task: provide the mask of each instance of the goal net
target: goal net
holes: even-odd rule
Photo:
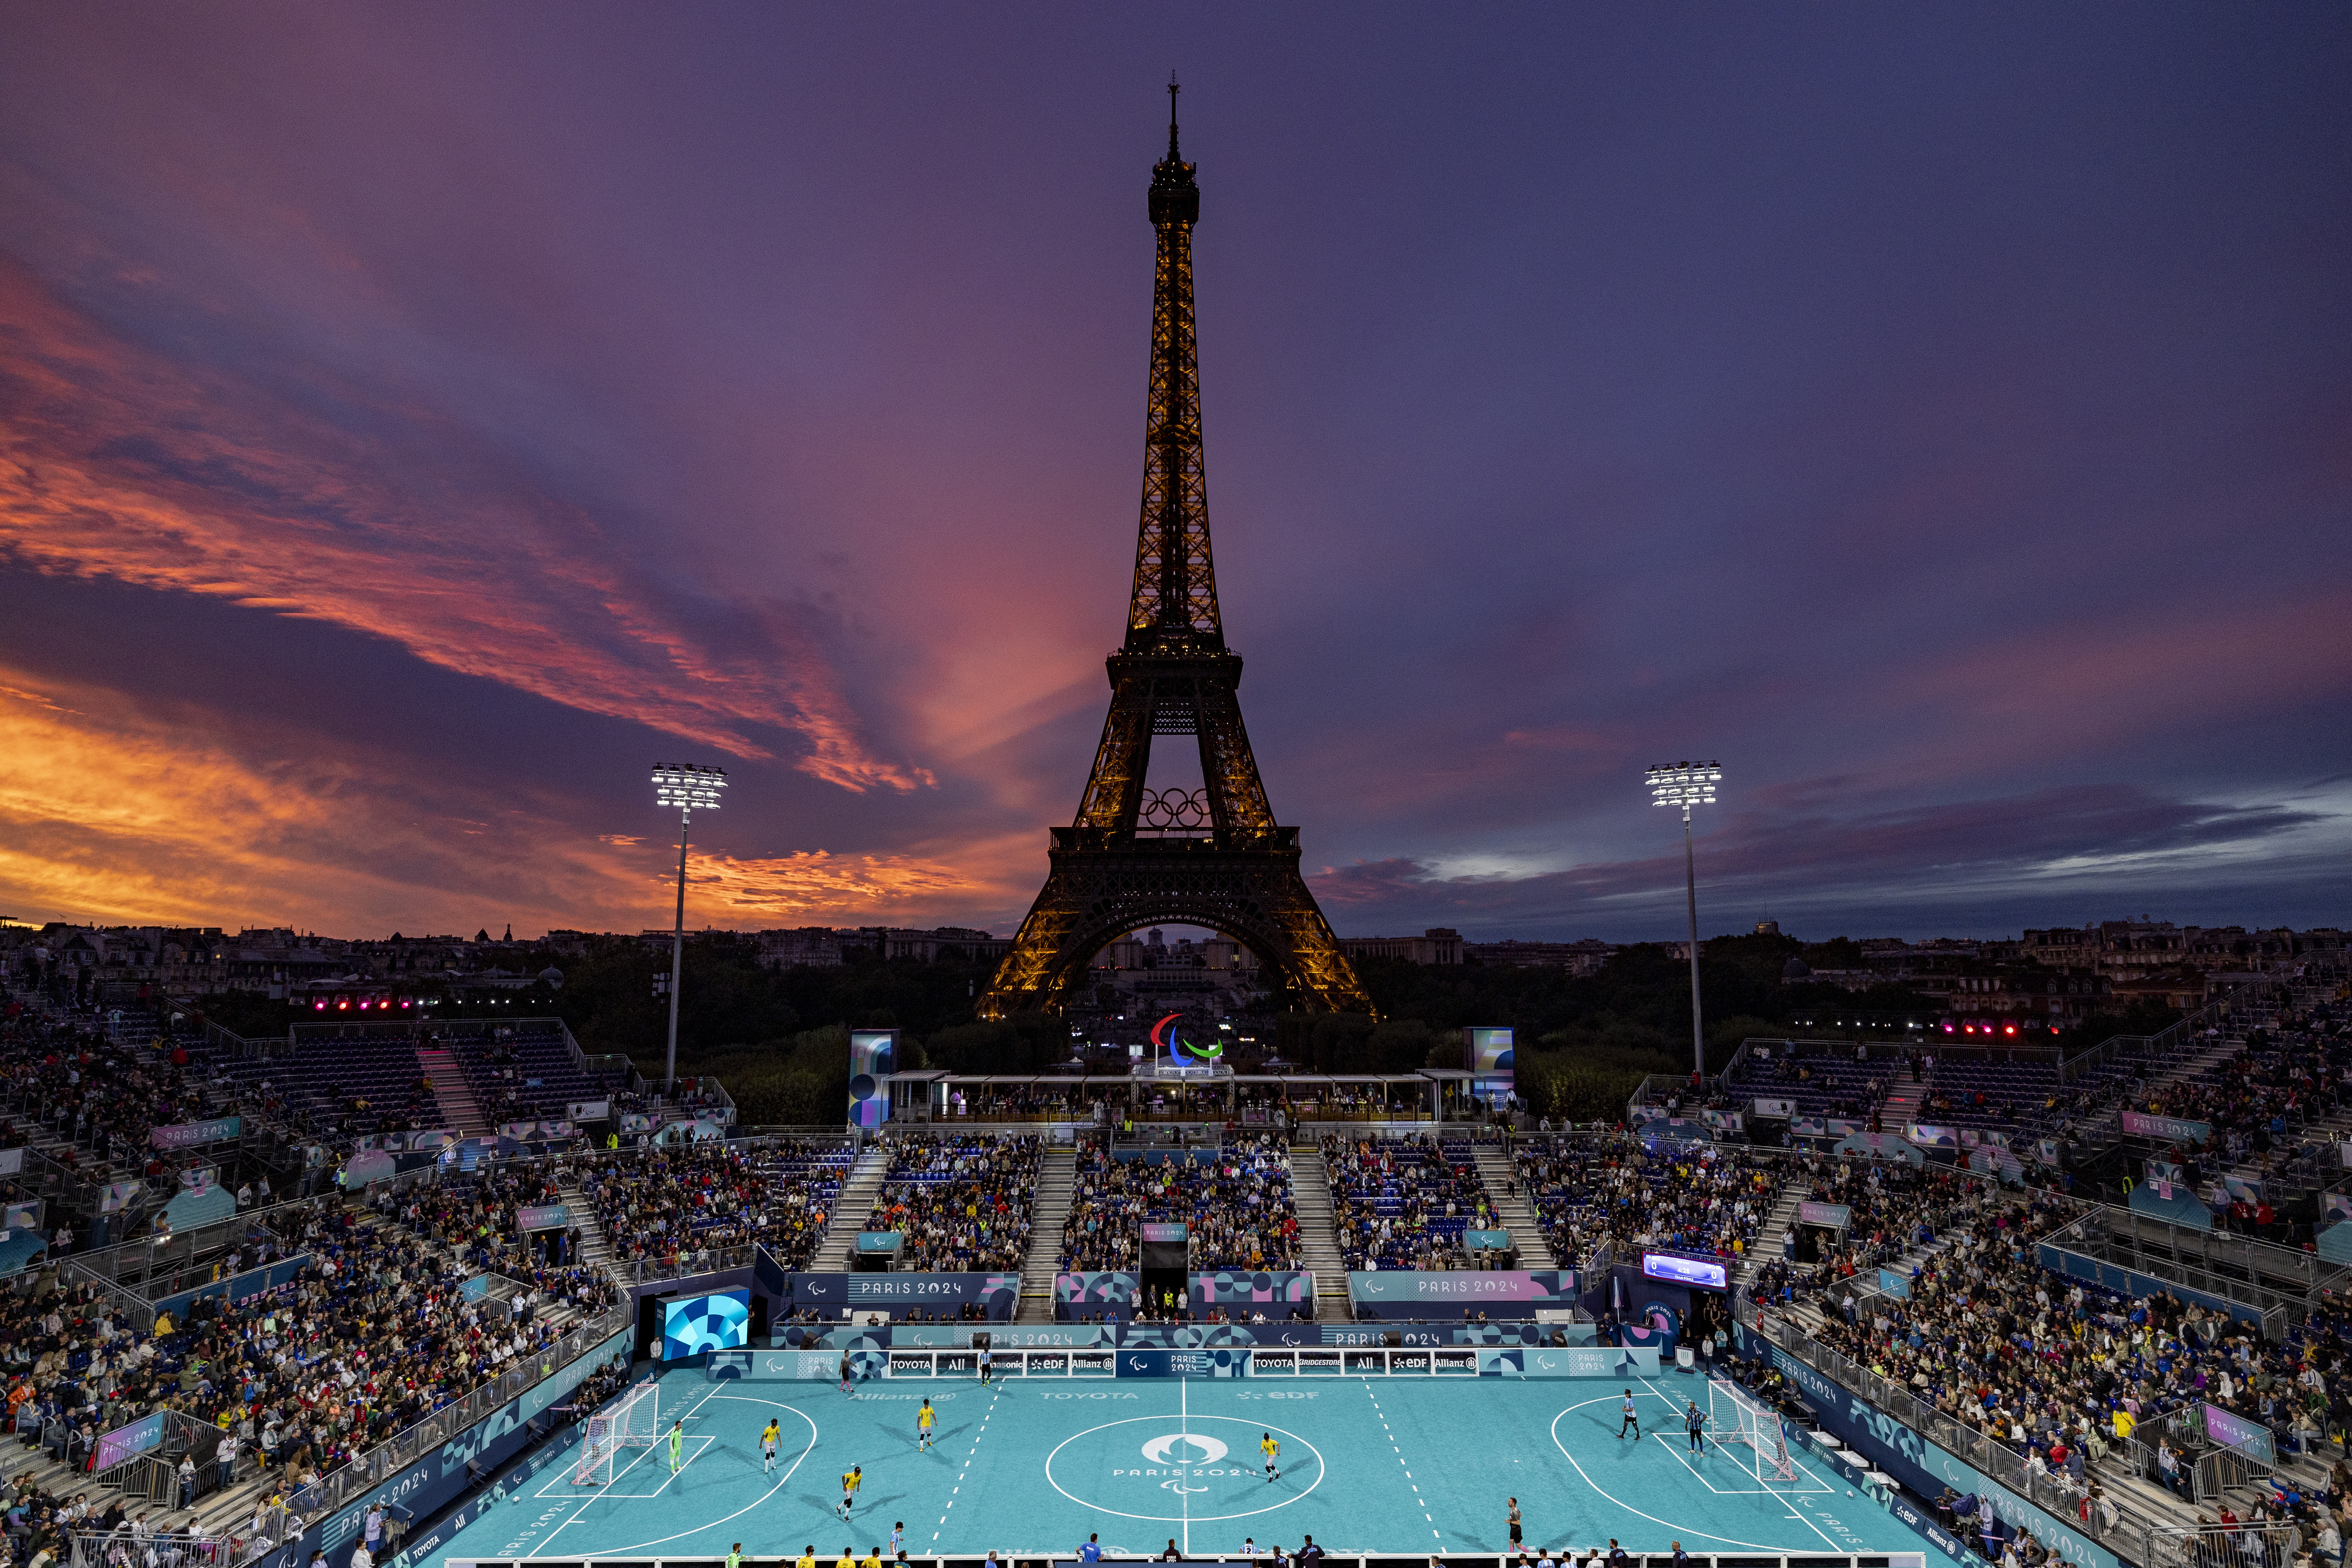
[[[1709,1424],[1718,1446],[1728,1452],[1745,1449],[1740,1461],[1759,1479],[1792,1481],[1796,1477],[1780,1415],[1727,1380],[1717,1379],[1709,1383]]]
[[[609,1486],[620,1455],[626,1449],[651,1447],[660,1434],[656,1384],[647,1383],[631,1388],[586,1419],[583,1441],[574,1468],[573,1485]]]

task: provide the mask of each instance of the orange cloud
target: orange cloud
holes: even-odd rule
[[[690,856],[688,879],[698,901],[713,891],[727,910],[765,915],[796,915],[871,913],[888,908],[961,901],[978,889],[975,883],[948,866],[905,856],[838,856],[820,850],[773,858]]]
[[[795,731],[808,749],[798,767],[844,789],[914,789],[934,782],[926,770],[874,757],[812,634],[781,604],[679,602],[633,565],[602,519],[537,482],[489,439],[438,412],[346,384],[273,391],[137,349],[113,338],[11,264],[0,260],[0,320],[10,346],[0,364],[0,556],[32,570],[211,596],[382,636],[427,661],[594,713],[623,717],[746,758],[770,755],[762,729]]]
[[[577,805],[507,779],[469,781],[430,769],[424,777],[326,734],[309,736],[294,755],[249,756],[205,714],[146,704],[106,689],[0,668],[0,910],[21,918],[225,926],[289,924],[337,933],[465,930],[510,921],[521,931],[562,926],[632,930],[666,922],[676,851],[659,841],[625,834],[586,835],[569,824]],[[689,868],[695,919],[751,926],[790,916],[794,923],[972,923],[1024,903],[1040,857],[1034,834],[1013,839],[927,846],[911,854],[807,852],[774,857],[695,854]]]

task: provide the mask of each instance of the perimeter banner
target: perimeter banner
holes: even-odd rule
[[[2127,1111],[2120,1112],[2120,1123],[2123,1131],[2127,1134],[2195,1145],[2203,1144],[2210,1135],[2210,1124],[2206,1121]]]
[[[2237,1450],[2264,1464],[2275,1464],[2274,1435],[2270,1427],[2260,1421],[2251,1420],[2209,1402],[2202,1405],[2203,1424],[2207,1436],[2219,1445]]]
[[[1270,1318],[1285,1317],[1302,1306],[1311,1311],[1314,1296],[1314,1275],[1303,1270],[1256,1270],[1236,1269],[1192,1273],[1191,1280],[1192,1301],[1201,1308],[1215,1305],[1258,1308]]]
[[[1358,1319],[1436,1319],[1471,1312],[1520,1319],[1532,1318],[1538,1310],[1561,1310],[1576,1306],[1580,1287],[1578,1271],[1570,1269],[1542,1270],[1360,1271],[1349,1275],[1349,1293]]]
[[[232,1116],[206,1121],[152,1127],[150,1132],[150,1144],[156,1149],[173,1149],[236,1139],[241,1132],[241,1118]]]
[[[1017,1273],[961,1272],[949,1273],[896,1272],[871,1273],[802,1272],[789,1276],[789,1298],[795,1307],[867,1309],[951,1309],[978,1304],[991,1321],[1010,1321],[1017,1306],[1020,1277]]]

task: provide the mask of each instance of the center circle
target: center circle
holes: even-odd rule
[[[1072,1501],[1115,1516],[1151,1521],[1200,1522],[1248,1517],[1288,1506],[1318,1487],[1325,1475],[1324,1458],[1313,1444],[1287,1429],[1231,1416],[1171,1415],[1126,1418],[1087,1428],[1066,1438],[1048,1454],[1045,1468],[1049,1484]],[[1249,1433],[1272,1433],[1282,1443],[1282,1479],[1268,1486],[1261,1465],[1234,1456],[1257,1457],[1260,1438]],[[1271,1491],[1277,1495],[1260,1506],[1243,1507]]]

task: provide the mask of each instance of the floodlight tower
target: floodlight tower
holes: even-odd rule
[[[669,975],[667,1050],[665,1093],[674,1092],[682,973],[683,931],[688,827],[692,809],[717,810],[720,804],[719,793],[727,786],[723,770],[689,764],[657,764],[652,774],[658,807],[675,807],[680,811],[680,851],[672,969]]]
[[[1686,889],[1689,924],[1689,958],[1693,1015],[1694,1074],[1704,1076],[1704,1039],[1702,1028],[1698,958],[1698,931],[1696,910],[1695,865],[1691,823],[1693,805],[1716,803],[1716,786],[1722,775],[1718,763],[1682,763],[1648,768],[1646,779],[1655,806],[1680,806],[1685,832]]]

